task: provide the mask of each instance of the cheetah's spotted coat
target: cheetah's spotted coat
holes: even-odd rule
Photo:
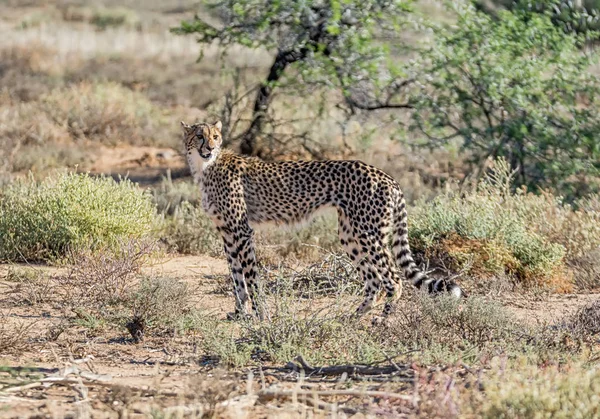
[[[248,298],[252,300],[253,309],[260,315],[256,300],[258,279],[252,226],[268,222],[291,224],[304,221],[321,208],[333,207],[337,208],[340,241],[365,282],[365,299],[356,312],[361,314],[367,311],[382,288],[388,297],[382,314],[387,315],[392,311],[394,301],[401,294],[401,284],[396,263],[403,269],[406,277],[418,288],[424,287],[431,293],[446,291],[460,297],[463,291],[453,282],[431,279],[418,269],[411,255],[408,239],[406,207],[403,194],[397,182],[383,171],[359,161],[310,161],[266,162],[259,159],[240,156],[228,150],[221,150],[221,123],[188,125],[182,122],[185,135],[186,155],[192,174],[202,190],[202,206],[222,236],[235,287],[236,314],[245,314]],[[391,237],[391,250],[388,244]]]

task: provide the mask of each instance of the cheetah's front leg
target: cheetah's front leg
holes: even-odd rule
[[[253,231],[247,223],[242,223],[242,225],[236,225],[235,227],[221,228],[225,251],[229,265],[234,285],[234,292],[236,304],[235,313],[236,317],[248,315],[247,310],[247,301],[250,296],[254,313],[261,319],[263,318],[258,301],[258,275],[256,267],[256,260],[253,239]]]

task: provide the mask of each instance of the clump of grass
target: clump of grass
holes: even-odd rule
[[[222,255],[222,243],[219,235],[214,226],[213,222],[209,219],[201,208],[187,201],[183,201],[180,205],[176,206],[172,215],[165,218],[162,229],[160,233],[161,239],[166,245],[168,250],[183,254],[207,254],[213,256]]]
[[[26,267],[11,266],[8,271],[5,280],[9,282],[11,288],[10,293],[16,296],[18,305],[24,304],[32,306],[51,301],[55,291],[52,277],[39,269]]]
[[[535,231],[529,218],[519,209],[538,199],[523,192],[515,194],[511,192],[512,172],[505,162],[499,161],[494,172],[490,173],[476,190],[463,196],[453,193],[447,193],[411,211],[411,237],[413,247],[427,256],[444,260],[445,264],[456,270],[461,270],[485,277],[506,274],[525,286],[547,288],[558,291],[570,291],[573,285],[572,276],[567,273],[565,267],[566,250],[564,246]]]
[[[139,238],[150,233],[155,219],[155,210],[148,194],[144,192],[127,180],[117,182],[110,178],[95,178],[85,174],[63,173],[49,177],[40,182],[30,179],[13,183],[2,190],[0,194],[0,261],[52,261],[67,256],[69,251],[88,246],[95,248],[106,246],[116,246],[120,241],[130,238]]]
[[[62,296],[65,305],[70,306],[73,311],[81,311],[100,312],[107,307],[120,304],[127,300],[132,287],[136,282],[136,278],[142,268],[156,252],[156,243],[148,238],[141,240],[120,241],[115,248],[83,249],[70,253],[69,257],[71,264],[66,275],[58,276],[55,280]]]
[[[562,245],[566,250],[565,260],[567,265],[573,272],[575,285],[580,289],[591,289],[600,286],[600,264],[598,263],[600,251],[600,195],[591,195],[572,204],[564,203],[561,197],[556,197],[547,192],[539,195],[521,193],[516,196],[512,203],[513,209],[524,217],[530,227],[536,232],[552,242]]]
[[[592,195],[581,199],[572,204],[565,203],[561,198],[545,192],[539,195],[528,194],[520,189],[509,203],[514,211],[524,218],[532,229],[552,242],[561,244],[565,248],[567,260],[584,257],[591,252],[600,249],[600,195]]]
[[[40,107],[58,126],[65,127],[73,139],[84,139],[111,145],[123,142],[131,144],[154,145],[164,143],[166,138],[170,138],[174,131],[160,110],[140,92],[135,92],[115,83],[87,83],[85,82],[62,89],[56,89],[40,98]]]
[[[552,328],[552,332],[560,339],[562,344],[568,346],[576,346],[578,349],[585,345],[594,345],[600,342],[600,300],[598,300],[581,308],[574,314]]]
[[[581,290],[591,290],[600,288],[600,247],[598,249],[591,251],[583,256],[570,259],[567,263],[574,273],[574,278],[576,287]]]
[[[499,348],[518,352],[522,346],[519,341],[519,335],[515,333],[517,326],[512,317],[499,303],[475,296],[463,301],[447,296],[434,298],[417,291],[414,296],[391,317],[388,327],[379,332],[381,341],[401,342],[407,350],[419,350],[421,358],[427,361],[436,361],[451,362],[455,360],[467,361],[476,359],[483,353]]]
[[[112,27],[118,27],[123,26],[140,28],[140,20],[137,14],[133,10],[121,7],[117,7],[113,8],[100,8],[93,10],[88,22],[103,30]]]
[[[181,323],[192,310],[191,301],[191,291],[187,284],[176,279],[159,277],[144,277],[135,289],[128,296],[127,306],[131,309],[132,314],[126,325],[135,341],[141,340],[146,330],[152,330],[160,333],[185,327]]]
[[[187,317],[187,327],[200,335],[199,348],[203,358],[227,367],[241,367],[251,364],[254,351],[252,344],[241,339],[239,328],[237,325],[222,321],[217,316],[196,312]]]
[[[141,23],[140,18],[134,10],[124,7],[94,7],[80,6],[71,4],[67,4],[59,7],[62,19],[67,22],[86,22],[97,27],[98,29],[103,30],[111,28],[123,27],[141,29]]]
[[[43,11],[36,11],[29,14],[22,19],[17,28],[18,29],[28,29],[38,27],[48,23],[59,18],[58,11],[54,8],[50,7],[46,7]]]
[[[172,216],[177,209],[186,201],[194,205],[200,204],[200,188],[192,182],[173,182],[169,172],[156,187],[152,189],[152,194],[153,200],[157,208],[158,213],[167,216]]]
[[[587,368],[575,367],[570,370],[561,371],[556,368],[543,369],[533,368],[520,368],[516,370],[503,371],[501,375],[485,382],[486,387],[487,401],[484,405],[481,413],[484,418],[541,417],[559,417],[563,418],[580,417],[597,417],[600,413],[600,371],[596,368]]]
[[[28,323],[20,322],[11,322],[6,314],[0,311],[0,354],[4,354],[9,352],[14,353],[19,352],[24,350],[27,344],[28,334],[29,329],[36,323],[32,322]]]

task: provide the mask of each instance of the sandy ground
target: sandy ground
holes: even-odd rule
[[[226,391],[246,393],[246,372],[221,372],[213,370],[209,360],[203,361],[196,348],[196,337],[160,339],[149,339],[134,345],[122,331],[108,331],[97,336],[91,335],[84,329],[70,330],[53,343],[44,342],[43,337],[52,326],[60,323],[61,313],[49,306],[17,306],[11,303],[11,282],[0,281],[2,299],[0,305],[8,317],[5,327],[15,327],[23,323],[34,323],[28,332],[30,345],[16,353],[9,349],[0,356],[0,365],[14,367],[28,367],[50,369],[55,375],[63,368],[72,364],[70,359],[90,359],[89,363],[80,364],[77,368],[97,374],[111,376],[110,387],[101,384],[87,385],[80,395],[73,386],[57,385],[47,388],[36,387],[0,396],[0,418],[35,417],[96,417],[148,417],[157,406],[163,409],[194,405],[192,388],[214,385],[215,374],[219,375],[218,382]],[[162,259],[144,269],[144,273],[181,279],[192,286],[196,306],[222,316],[233,310],[233,299],[224,292],[223,285],[229,269],[223,259],[204,256],[176,256]],[[539,300],[521,297],[507,297],[501,301],[519,318],[528,323],[546,323],[574,312],[586,304],[600,298],[600,294],[572,294],[568,295],[555,295]],[[221,406],[219,417],[242,417],[249,412],[243,411],[244,400],[237,400],[234,406]],[[285,413],[278,410],[272,411],[263,411],[265,417]],[[4,278],[9,268],[4,264],[0,268],[0,279]],[[115,395],[115,387],[128,394]],[[77,401],[88,399],[87,403]],[[50,270],[57,268],[40,268]]]
[[[94,160],[88,171],[93,174],[103,174],[115,177],[126,177],[143,186],[153,184],[160,181],[169,172],[173,179],[189,175],[189,170],[181,151],[168,148],[129,146],[123,145],[115,147],[100,147],[94,151]]]

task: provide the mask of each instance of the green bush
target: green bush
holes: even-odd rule
[[[526,185],[533,190],[546,189],[556,191],[571,200],[599,190],[600,150],[597,145],[600,119],[596,110],[600,96],[600,80],[590,68],[598,61],[595,51],[582,51],[586,36],[567,33],[555,25],[549,13],[538,13],[526,7],[499,12],[496,19],[478,10],[469,2],[447,2],[458,19],[454,26],[437,30],[430,48],[421,54],[424,64],[412,101],[414,107],[412,128],[426,134],[428,146],[435,147],[458,140],[479,174],[484,169],[488,158],[504,157],[517,169],[515,186]]]
[[[527,285],[546,286],[559,290],[566,291],[570,289],[572,282],[564,272],[565,247],[536,232],[534,222],[523,209],[529,205],[529,200],[536,201],[537,197],[525,194],[522,190],[518,193],[511,193],[512,174],[506,163],[499,161],[495,172],[489,174],[475,191],[462,195],[450,192],[439,196],[431,202],[417,207],[411,213],[411,239],[415,250],[424,252],[428,256],[448,259],[450,266],[458,270],[463,270],[482,275],[507,275]]]
[[[84,246],[90,246],[94,248],[117,245],[123,239],[142,237],[150,232],[155,220],[155,210],[149,195],[127,180],[117,182],[110,178],[95,178],[85,174],[66,173],[49,177],[39,183],[31,179],[14,183],[0,192],[0,261],[51,261],[67,255],[68,251]]]

